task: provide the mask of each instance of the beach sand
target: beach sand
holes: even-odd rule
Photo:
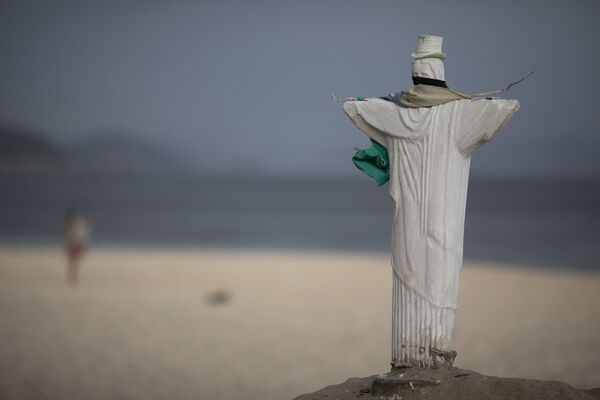
[[[356,376],[366,376],[388,371],[390,347],[391,271],[386,254],[254,251],[114,250],[93,250],[83,264],[80,282],[75,288],[66,285],[63,254],[55,248],[0,247],[0,399],[289,399]],[[561,272],[467,263],[461,273],[460,301],[455,333],[457,366],[492,375],[563,381],[581,388],[600,387],[600,273]]]

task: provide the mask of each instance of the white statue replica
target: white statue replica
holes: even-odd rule
[[[458,293],[459,273],[462,263],[466,197],[471,156],[480,146],[494,137],[519,109],[519,101],[485,97],[502,91],[473,95],[465,95],[449,90],[445,84],[442,44],[442,36],[419,36],[417,52],[412,54],[412,73],[415,86],[407,92],[386,98],[354,98],[343,100],[344,111],[360,130],[387,149],[389,156],[389,192],[395,204],[392,237],[393,296],[392,343],[392,367],[413,366],[431,368],[451,366],[456,355],[453,346],[453,332]]]

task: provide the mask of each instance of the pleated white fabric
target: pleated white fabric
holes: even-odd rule
[[[452,365],[456,354],[453,350],[453,333],[455,310],[451,308],[443,308],[437,307],[425,299],[403,283],[394,270],[393,277],[393,303],[392,326],[392,366],[415,366],[433,368],[443,365]]]

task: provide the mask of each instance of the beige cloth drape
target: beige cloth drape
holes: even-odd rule
[[[410,108],[429,107],[447,103],[454,100],[471,99],[470,95],[457,92],[450,89],[436,86],[418,84],[414,86],[400,96],[400,103],[405,106]]]

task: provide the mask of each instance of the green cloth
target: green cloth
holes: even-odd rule
[[[387,149],[376,141],[371,139],[372,146],[365,149],[358,149],[352,159],[352,160],[356,167],[362,171],[374,181],[379,186],[385,184],[389,179],[389,161]]]
[[[400,103],[405,106],[412,108],[437,106],[438,105],[447,103],[455,100],[470,99],[471,96],[451,90],[452,89],[429,85],[420,84],[414,86],[406,92],[402,92],[400,99]]]
[[[430,58],[437,58],[443,60],[447,59],[446,58],[446,54],[445,53],[437,52],[436,53],[424,54],[426,55],[419,56],[415,54],[414,57],[415,60]]]

